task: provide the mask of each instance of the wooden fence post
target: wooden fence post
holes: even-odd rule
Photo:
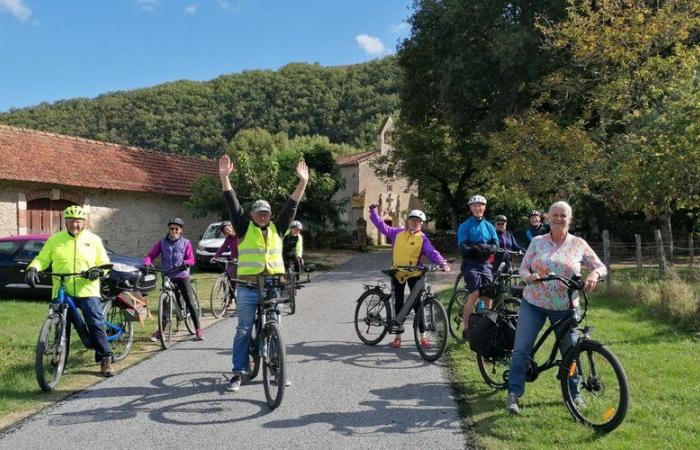
[[[691,274],[694,268],[694,245],[693,238],[694,233],[692,232],[690,233],[689,234],[688,240],[689,252],[689,268],[691,272]]]
[[[661,231],[657,229],[655,232],[655,238],[657,251],[657,255],[659,264],[659,272],[662,279],[666,279],[667,268],[664,250],[663,243],[661,235]]]
[[[602,230],[603,246],[603,261],[607,269],[608,274],[606,278],[606,287],[610,288],[612,280],[612,276],[610,268],[610,251],[609,230]]]
[[[637,234],[635,234],[635,243],[636,249],[635,256],[637,268],[639,276],[641,276],[643,271],[642,258],[642,256],[641,235]]]

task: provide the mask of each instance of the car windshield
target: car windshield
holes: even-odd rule
[[[203,239],[213,239],[224,238],[223,234],[219,225],[210,225],[205,232],[202,238]]]
[[[17,241],[2,241],[4,242],[0,242],[0,256],[5,257],[9,257],[13,255],[19,245]]]

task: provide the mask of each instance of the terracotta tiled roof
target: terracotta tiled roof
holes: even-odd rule
[[[148,192],[180,196],[190,196],[193,182],[202,175],[217,176],[217,164],[213,161],[146,150],[139,148],[72,137],[34,130],[0,125],[0,180],[22,181],[123,191]]]
[[[344,167],[355,165],[359,163],[370,159],[374,156],[380,153],[377,151],[368,151],[366,152],[360,153],[348,156],[340,157],[335,159],[339,166]]]

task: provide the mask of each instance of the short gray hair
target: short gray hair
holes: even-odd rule
[[[549,209],[549,213],[551,213],[553,209],[562,209],[566,211],[567,215],[571,218],[573,213],[572,214],[572,209],[570,205],[567,202],[563,201],[557,201],[551,205]]]

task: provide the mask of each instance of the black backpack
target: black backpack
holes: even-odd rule
[[[517,324],[517,314],[499,313],[489,310],[481,310],[472,313],[469,320],[468,335],[470,349],[486,358],[501,358],[512,352],[514,346],[515,336],[515,331]]]

